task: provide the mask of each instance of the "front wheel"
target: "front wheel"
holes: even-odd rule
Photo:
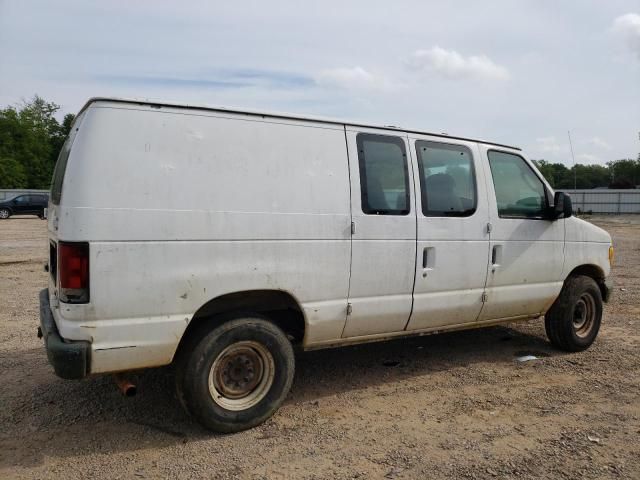
[[[210,330],[192,341],[190,347],[181,352],[182,359],[178,363],[179,370],[176,376],[178,394],[183,404],[191,415],[205,427],[215,431],[227,433],[240,431],[256,426],[272,416],[284,400],[290,389],[294,373],[294,354],[291,344],[282,330],[266,319],[252,316],[234,319]]]
[[[4,208],[0,208],[0,219],[7,219],[11,216],[11,212],[8,209]]]
[[[545,327],[547,335],[554,346],[564,350],[573,352],[585,350],[594,342],[600,328],[603,310],[602,294],[598,285],[592,278],[585,276],[568,277],[558,298],[545,316]]]

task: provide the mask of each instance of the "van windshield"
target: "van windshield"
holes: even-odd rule
[[[65,142],[58,157],[54,171],[51,188],[51,200],[54,205],[59,205],[61,197],[63,181],[70,151],[70,146],[71,142],[69,137]]]

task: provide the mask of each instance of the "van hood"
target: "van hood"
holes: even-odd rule
[[[612,244],[611,235],[605,230],[591,223],[576,217],[569,217],[566,222],[566,240],[576,242],[588,242]]]

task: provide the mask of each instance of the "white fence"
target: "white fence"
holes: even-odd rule
[[[574,212],[597,213],[617,214],[640,213],[640,189],[589,189],[567,190],[561,190],[568,193],[571,197]]]
[[[17,195],[33,193],[42,194],[49,194],[49,190],[24,189],[0,189],[0,201],[17,196]]]

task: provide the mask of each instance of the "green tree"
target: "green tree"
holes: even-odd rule
[[[573,173],[562,164],[558,163],[550,163],[544,160],[533,160],[537,167],[553,188],[573,188]]]
[[[54,116],[60,107],[54,103],[48,102],[36,95],[32,100],[23,103],[18,107],[10,106],[0,110],[0,188],[48,188],[50,183],[53,169],[59,152],[70,129],[73,119],[73,115],[66,115],[61,125]]]
[[[569,168],[559,163],[550,163],[544,160],[534,160],[535,164],[554,189],[573,189],[574,185],[579,189],[587,189],[607,187],[612,188],[634,188],[640,184],[640,155],[637,160],[625,159],[608,162],[606,166],[598,165],[586,165],[578,164]]]
[[[636,185],[640,185],[640,157],[636,160],[628,159],[624,159],[612,161],[607,164],[610,172],[610,188],[635,188]]]

